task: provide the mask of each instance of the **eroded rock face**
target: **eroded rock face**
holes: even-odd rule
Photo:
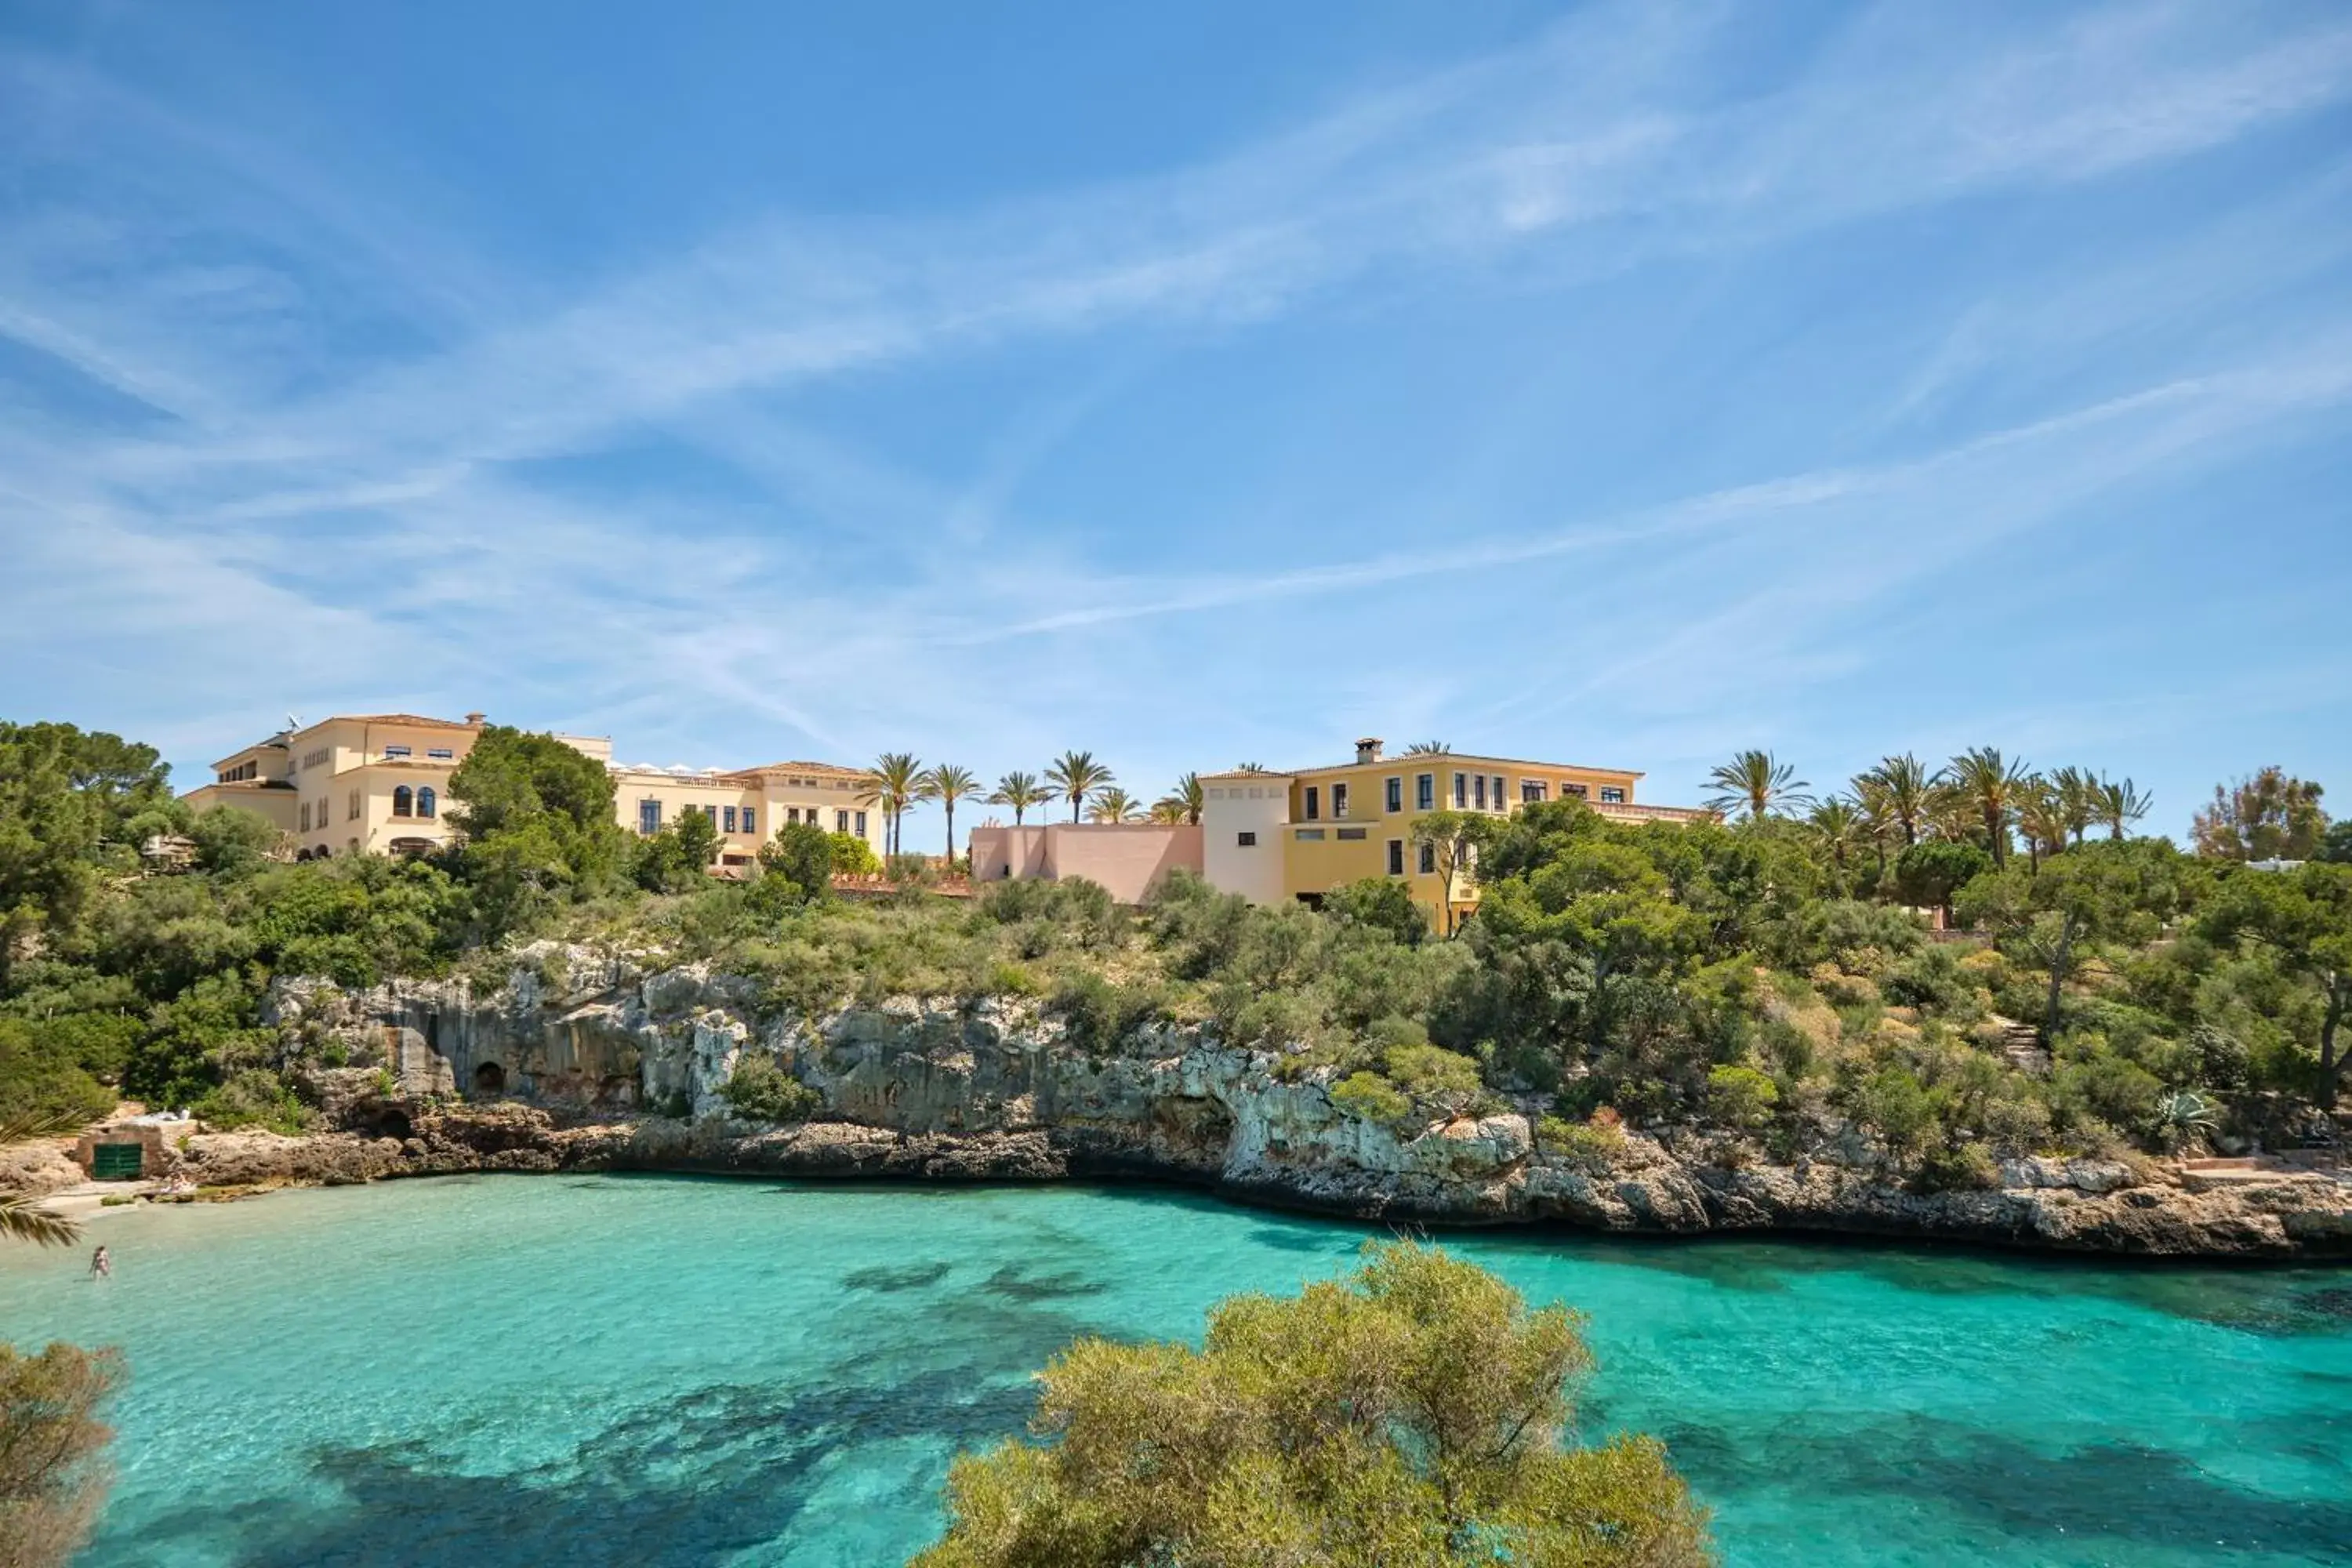
[[[1076,1049],[1055,1021],[1001,1000],[965,1008],[908,1001],[806,1020],[763,1012],[752,983],[691,965],[646,972],[611,956],[541,943],[519,954],[510,982],[487,993],[460,981],[397,984],[358,994],[297,981],[273,994],[271,1020],[310,1047],[338,1043],[353,1066],[320,1073],[308,1092],[342,1131],[289,1141],[257,1133],[196,1137],[185,1154],[203,1181],[340,1181],[464,1170],[656,1169],[974,1180],[1145,1174],[1197,1181],[1242,1196],[1370,1218],[1478,1223],[1556,1222],[1615,1232],[1795,1231],[1878,1235],[2149,1256],[2352,1257],[2352,1183],[2325,1175],[2287,1173],[2209,1191],[2142,1179],[2119,1163],[2014,1161],[1998,1191],[1918,1194],[1886,1181],[1855,1151],[1789,1166],[1734,1162],[1728,1151],[1630,1136],[1604,1161],[1538,1152],[1523,1115],[1465,1118],[1400,1131],[1342,1112],[1319,1073],[1285,1077],[1278,1056],[1226,1047],[1198,1028],[1159,1026],[1109,1056]],[[731,1119],[723,1086],[749,1053],[765,1054],[823,1097],[823,1120],[783,1129]]]

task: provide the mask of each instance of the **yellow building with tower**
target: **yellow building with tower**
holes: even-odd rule
[[[1613,819],[1690,821],[1708,818],[1705,811],[1638,803],[1634,797],[1640,772],[1441,752],[1386,756],[1380,739],[1359,741],[1354,763],[1284,772],[1241,770],[1202,775],[1202,875],[1213,886],[1265,903],[1319,900],[1335,887],[1371,878],[1395,878],[1433,914],[1475,908],[1475,892],[1458,869],[1448,882],[1435,851],[1414,841],[1414,821],[1439,810],[1506,816],[1530,803],[1575,798]]]
[[[405,854],[431,851],[450,840],[448,778],[465,759],[488,719],[478,711],[455,721],[404,713],[341,716],[289,728],[214,763],[215,780],[182,797],[198,811],[225,805],[260,814],[285,833],[294,858],[307,859],[340,853]],[[862,769],[798,760],[730,771],[614,763],[609,738],[557,734],[556,739],[604,763],[614,779],[615,816],[623,827],[650,837],[690,810],[705,813],[719,831],[719,870],[749,868],[760,845],[783,825],[803,821],[863,838],[879,854],[883,830],[875,775]]]

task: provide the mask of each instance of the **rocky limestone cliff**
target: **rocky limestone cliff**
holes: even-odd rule
[[[1629,1136],[1611,1156],[1573,1158],[1537,1149],[1522,1114],[1455,1119],[1402,1133],[1340,1110],[1316,1073],[1286,1078],[1279,1055],[1233,1048],[1190,1026],[1149,1029],[1108,1056],[1081,1049],[1033,1007],[994,1000],[966,1008],[908,1001],[807,1020],[763,1012],[756,982],[690,966],[652,969],[578,948],[542,943],[523,952],[506,983],[484,991],[463,980],[405,982],[354,994],[318,982],[280,983],[269,1015],[299,1060],[345,1062],[307,1075],[330,1131],[295,1140],[252,1133],[194,1135],[180,1156],[205,1182],[360,1181],[408,1173],[635,1168],[993,1180],[1139,1175],[1184,1180],[1258,1200],[1365,1218],[1461,1223],[1554,1222],[1619,1233],[1800,1232],[1864,1234],[2147,1256],[2284,1258],[2352,1256],[2352,1180],[2288,1172],[2212,1184],[2093,1162],[2021,1161],[2005,1167],[2000,1190],[1918,1195],[1890,1181],[1866,1155],[1768,1165],[1733,1142]],[[732,1119],[721,1091],[746,1051],[764,1052],[823,1097],[819,1120],[782,1129]]]

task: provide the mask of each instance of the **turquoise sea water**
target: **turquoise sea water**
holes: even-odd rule
[[[950,1453],[1019,1428],[1029,1406],[1026,1374],[1073,1335],[1194,1336],[1212,1300],[1242,1288],[1284,1289],[1347,1268],[1365,1232],[1144,1189],[803,1186],[656,1176],[415,1181],[102,1216],[91,1229],[115,1251],[115,1279],[89,1283],[82,1255],[0,1251],[0,1336],[124,1345],[133,1379],[118,1409],[120,1479],[89,1564],[424,1565],[427,1568],[893,1564],[938,1531],[937,1489]],[[1725,1558],[1738,1566],[2311,1564],[2352,1562],[2352,1271],[2126,1270],[1962,1254],[1764,1243],[1622,1244],[1556,1233],[1445,1237],[1535,1297],[1584,1308],[1601,1365],[1584,1405],[1589,1427],[1655,1431],[1716,1512]]]

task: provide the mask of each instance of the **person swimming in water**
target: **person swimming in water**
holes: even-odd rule
[[[109,1249],[103,1245],[99,1245],[93,1253],[90,1263],[90,1277],[93,1280],[110,1278],[111,1263]]]

